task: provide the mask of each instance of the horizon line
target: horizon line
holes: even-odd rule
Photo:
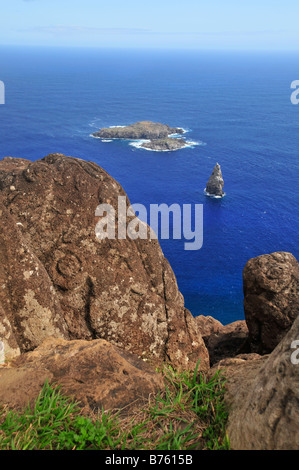
[[[261,52],[284,53],[299,53],[299,48],[293,49],[264,48],[211,48],[189,47],[183,47],[177,48],[173,47],[143,46],[138,47],[132,46],[123,46],[119,45],[115,46],[87,45],[74,45],[66,44],[62,45],[52,44],[13,44],[10,43],[6,44],[0,44],[0,48],[10,47],[31,48],[44,49],[42,48],[51,49],[81,49],[104,50],[141,51],[162,51],[181,52],[185,51],[202,52],[249,52],[256,53]]]

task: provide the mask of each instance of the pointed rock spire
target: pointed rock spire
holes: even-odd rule
[[[221,168],[218,162],[216,164],[210,177],[205,190],[208,195],[210,196],[214,196],[223,197],[225,194],[223,190],[224,182],[221,169]]]

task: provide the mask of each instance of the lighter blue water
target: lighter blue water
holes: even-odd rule
[[[299,106],[291,105],[291,82],[299,78],[299,56],[290,54],[193,52],[109,51],[78,49],[51,49],[0,47],[0,78],[6,85],[6,104],[0,106],[0,159],[7,155],[37,160],[54,151],[96,162],[113,176],[125,189],[132,203],[143,203],[148,209],[150,204],[204,204],[203,247],[197,251],[184,251],[184,240],[160,240],[162,248],[176,275],[179,287],[192,314],[212,315],[225,324],[243,318],[242,271],[248,259],[263,254],[281,250],[291,252],[298,258],[298,206]],[[151,152],[135,148],[124,141],[103,142],[89,135],[102,127],[129,124],[141,120],[150,120],[188,129],[185,138],[203,144],[173,152]],[[204,194],[204,188],[216,162],[220,163],[224,179],[226,196],[222,199],[211,199]]]

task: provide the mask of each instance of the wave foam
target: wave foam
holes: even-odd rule
[[[173,138],[180,137],[183,135],[180,133],[172,133],[174,134],[170,134],[169,137],[175,137]],[[177,128],[180,129],[184,132],[182,133],[185,134],[189,132],[190,131],[181,127]]]
[[[192,148],[196,146],[206,146],[206,143],[201,141],[186,141],[186,146]]]
[[[92,134],[91,134],[88,136],[93,138],[102,140],[101,137],[96,136]]]
[[[171,152],[182,149],[187,148],[193,148],[196,146],[203,146],[208,145],[204,142],[200,141],[185,140],[185,146],[181,148],[177,149],[167,150],[169,149],[163,150],[156,150],[148,148],[142,146],[143,143],[146,143],[152,141],[149,139],[134,139],[114,138],[104,139],[100,137],[90,134],[90,137],[94,138],[99,139],[103,142],[107,143],[116,140],[121,140],[128,141],[130,146],[134,147],[138,149],[156,152]],[[172,134],[168,137],[177,138],[182,138],[182,134]],[[128,126],[115,125],[113,126],[109,126],[109,128],[123,128]],[[184,134],[191,131],[188,129],[181,128]]]
[[[206,191],[206,187],[204,190],[204,193],[208,196],[212,198],[218,199],[222,199],[226,194],[225,192],[223,196],[219,196],[212,194],[211,194]]]
[[[139,149],[144,150],[155,152],[171,152],[184,149],[185,148],[193,148],[196,146],[202,146],[207,145],[203,142],[199,141],[200,142],[194,141],[185,141],[185,146],[181,148],[169,150],[168,149],[164,150],[157,150],[144,147],[141,145],[144,143],[150,142],[150,140],[137,140],[129,142],[129,145]]]
[[[171,150],[167,149],[163,150],[159,150],[147,148],[142,146],[143,142],[144,143],[150,142],[150,140],[140,140],[136,141],[131,141],[129,145],[134,147],[138,149],[154,152],[170,152],[175,151],[180,149],[175,149]]]

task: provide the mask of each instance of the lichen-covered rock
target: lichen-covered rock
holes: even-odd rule
[[[94,216],[99,203],[107,203],[115,207],[118,222],[118,197],[123,195],[127,209],[130,204],[123,189],[115,180],[96,164],[58,154],[51,154],[41,160],[33,162],[12,158],[5,158],[0,163],[0,202],[3,213],[1,221],[8,229],[2,231],[0,281],[2,287],[0,309],[0,333],[5,339],[7,348],[13,355],[33,349],[48,336],[89,340],[100,338],[107,340],[119,347],[153,361],[169,361],[177,367],[193,368],[199,359],[201,371],[209,367],[208,353],[193,317],[184,307],[184,299],[178,289],[175,276],[156,239],[97,239],[95,229],[99,217]]]
[[[292,327],[280,343],[269,356],[262,356],[259,360],[249,363],[241,368],[235,368],[234,380],[230,379],[228,396],[230,403],[230,411],[228,427],[228,435],[233,450],[298,450],[299,434],[299,353],[298,349],[299,329],[299,317],[297,317]]]
[[[296,259],[291,253],[281,252],[263,255],[252,259],[247,262],[243,272],[244,302],[244,309],[246,322],[249,330],[249,339],[252,352],[256,352],[261,354],[271,352],[280,342],[286,333],[288,332],[299,313],[299,265]]]
[[[2,205],[0,223],[0,339],[3,343],[5,359],[9,359],[23,351],[30,350],[36,347],[46,338],[50,335],[68,338],[68,333],[59,302],[52,283],[44,267],[22,234],[20,225],[6,208]]]
[[[164,386],[162,376],[136,356],[126,352],[101,339],[89,341],[80,340],[68,341],[60,339],[49,338],[32,352],[23,354],[14,360],[6,367],[0,367],[0,403],[15,408],[21,409],[28,405],[28,401],[32,405],[46,380],[60,386],[62,392],[78,401],[86,414],[98,414],[102,409],[107,410],[116,409],[129,411],[129,407],[136,405],[141,406],[148,398],[150,394],[163,390]]]

